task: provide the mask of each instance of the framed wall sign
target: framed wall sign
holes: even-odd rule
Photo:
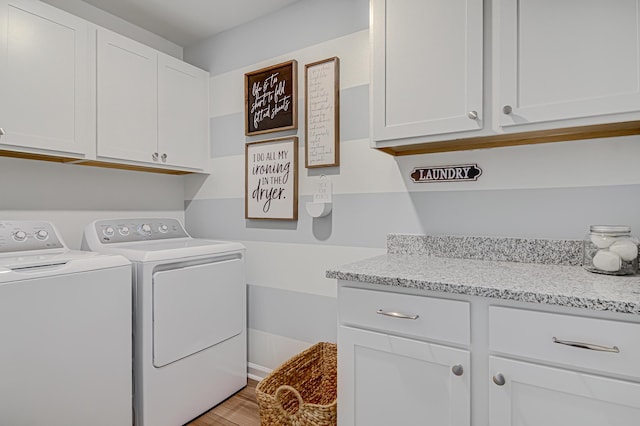
[[[293,129],[297,129],[297,61],[292,60],[245,74],[245,136],[254,135]]]
[[[245,219],[268,219],[297,220],[298,216],[298,137],[288,137],[277,139],[247,143],[245,147]]]
[[[334,57],[305,65],[305,167],[309,168],[339,166],[339,57]]]

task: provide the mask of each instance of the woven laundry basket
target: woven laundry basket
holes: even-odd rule
[[[259,406],[261,426],[314,426],[337,425],[337,348],[336,344],[320,342],[288,360],[259,382],[256,388],[256,394]]]

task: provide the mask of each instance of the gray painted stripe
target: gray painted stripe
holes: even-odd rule
[[[340,138],[342,142],[352,140],[368,138],[369,134],[369,84],[341,90],[340,95]],[[245,137],[244,131],[244,112],[215,117],[210,119],[211,137],[210,142],[212,158],[217,158],[234,155],[243,155],[246,141],[256,139]],[[303,139],[304,131],[304,107],[300,104],[299,109],[300,120],[298,133]],[[285,133],[279,133],[276,137],[282,137]],[[262,136],[256,140],[266,138]],[[294,131],[289,134],[296,134]]]
[[[221,33],[202,42],[184,49],[184,57],[185,61],[204,69],[215,75],[241,68],[317,44],[369,28],[369,0],[301,0],[274,13]]]
[[[387,233],[564,239],[582,239],[590,224],[621,224],[631,226],[632,232],[640,233],[640,185],[569,188],[396,193],[340,194],[334,195],[333,211],[328,217],[313,219],[306,213],[305,203],[312,198],[306,195],[299,198],[299,221],[244,220],[244,199],[216,199],[187,201],[185,211],[186,225],[193,236],[238,240],[309,244],[326,244],[359,247],[385,248]]]
[[[253,329],[306,342],[330,341],[335,343],[337,335],[337,302],[335,298],[285,290],[253,285],[248,285],[248,326]]]

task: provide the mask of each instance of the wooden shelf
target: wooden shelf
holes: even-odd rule
[[[0,150],[0,157],[8,157],[34,160],[72,164],[86,166],[107,168],[156,173],[162,174],[179,175],[192,174],[196,172],[157,168],[144,166],[117,163],[113,163],[91,160],[87,160],[70,157],[65,157],[42,154],[27,153],[5,150]]]
[[[444,152],[490,148],[567,141],[634,135],[640,134],[640,121],[625,122],[555,129],[480,137],[475,137],[445,141],[387,147],[375,148],[381,151],[394,156],[401,156]]]
[[[75,164],[79,165],[97,167],[117,169],[126,170],[148,172],[164,174],[176,175],[180,175],[191,174],[195,172],[175,170],[133,165],[116,163],[112,163],[97,161],[90,161],[92,160],[84,161],[85,160],[75,163]]]

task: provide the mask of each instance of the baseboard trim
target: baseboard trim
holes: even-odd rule
[[[274,370],[250,362],[248,363],[247,374],[248,378],[259,381],[265,378],[269,374]]]

